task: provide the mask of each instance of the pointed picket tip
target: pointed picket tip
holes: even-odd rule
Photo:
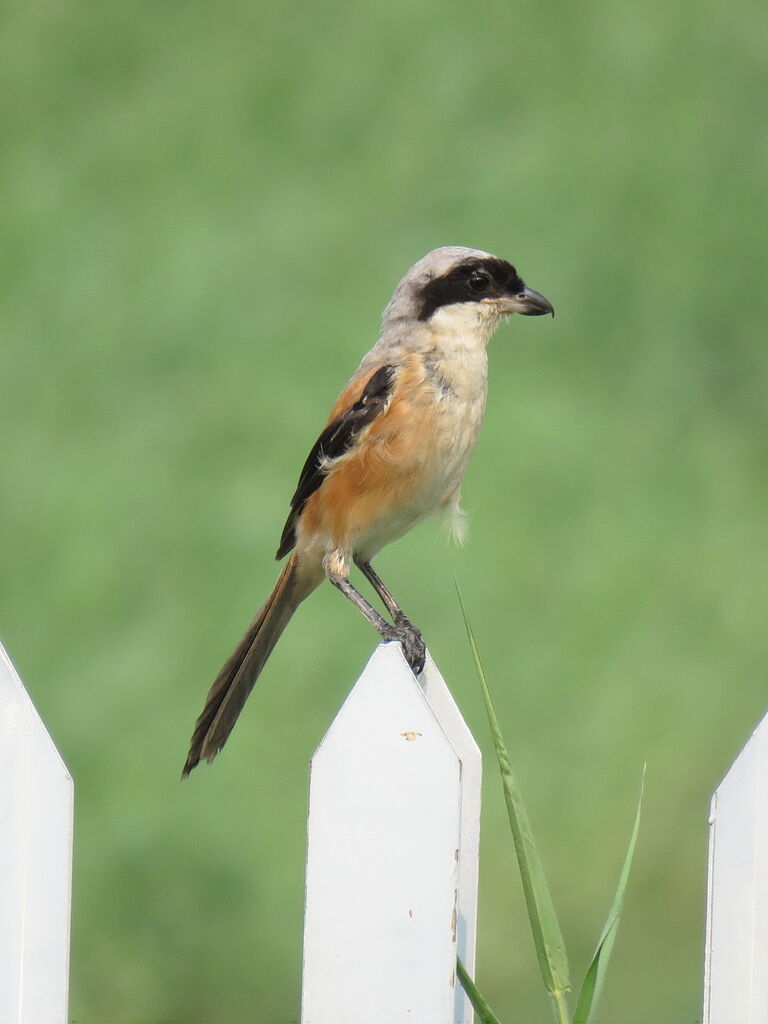
[[[369,708],[391,717],[394,723],[401,725],[410,721],[429,724],[429,740],[438,748],[442,748],[447,756],[456,755],[430,704],[423,687],[414,675],[403,656],[399,643],[378,644],[357,682],[347,697],[312,757],[313,771],[338,741],[339,733],[353,730],[357,719],[362,713],[367,728],[371,728],[368,720]],[[410,742],[422,738],[424,734],[412,729],[404,729],[405,739]],[[367,739],[358,745],[365,757]],[[381,742],[386,735],[391,739],[389,732],[381,732]],[[408,715],[416,716],[409,720]],[[345,735],[345,743],[349,742]]]
[[[768,748],[768,714],[767,712],[757,725],[742,749],[724,776],[713,794],[713,798],[728,798],[729,794],[742,786],[745,778],[754,777],[763,765],[761,759]]]

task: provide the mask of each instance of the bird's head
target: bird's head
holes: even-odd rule
[[[410,268],[398,285],[383,315],[384,328],[398,321],[411,320],[440,332],[455,334],[478,333],[487,341],[504,316],[514,313],[533,316],[555,313],[551,303],[542,295],[527,287],[515,268],[508,262],[483,251],[460,247],[441,247],[430,252]]]

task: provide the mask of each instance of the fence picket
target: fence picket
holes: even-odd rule
[[[312,758],[305,916],[302,1024],[338,1024],[342,1021],[364,1021],[368,1024],[469,1024],[472,1014],[455,975],[457,944],[470,973],[474,966],[480,779],[480,754],[433,663],[428,664],[420,686],[408,667],[397,644],[379,645]]]
[[[703,1024],[764,1024],[768,1019],[768,718],[766,714],[713,795],[710,816],[709,872]]]
[[[72,844],[73,783],[6,652],[0,644],[0,840],[0,1024],[65,1024],[67,1011]]]

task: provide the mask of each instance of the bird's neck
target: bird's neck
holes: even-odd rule
[[[487,389],[487,360],[486,343],[474,332],[468,331],[464,333],[442,333],[432,332],[421,354],[426,378],[463,403],[484,402]]]

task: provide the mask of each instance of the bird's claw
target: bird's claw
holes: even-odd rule
[[[426,655],[426,647],[422,638],[420,631],[411,625],[405,632],[404,638],[401,642],[404,655],[408,663],[415,675],[420,675],[424,668]]]
[[[426,648],[420,630],[414,626],[403,616],[397,618],[395,626],[390,626],[383,635],[386,642],[393,641],[400,642],[403,653],[409,666],[415,675],[419,675],[424,669],[426,654]]]

